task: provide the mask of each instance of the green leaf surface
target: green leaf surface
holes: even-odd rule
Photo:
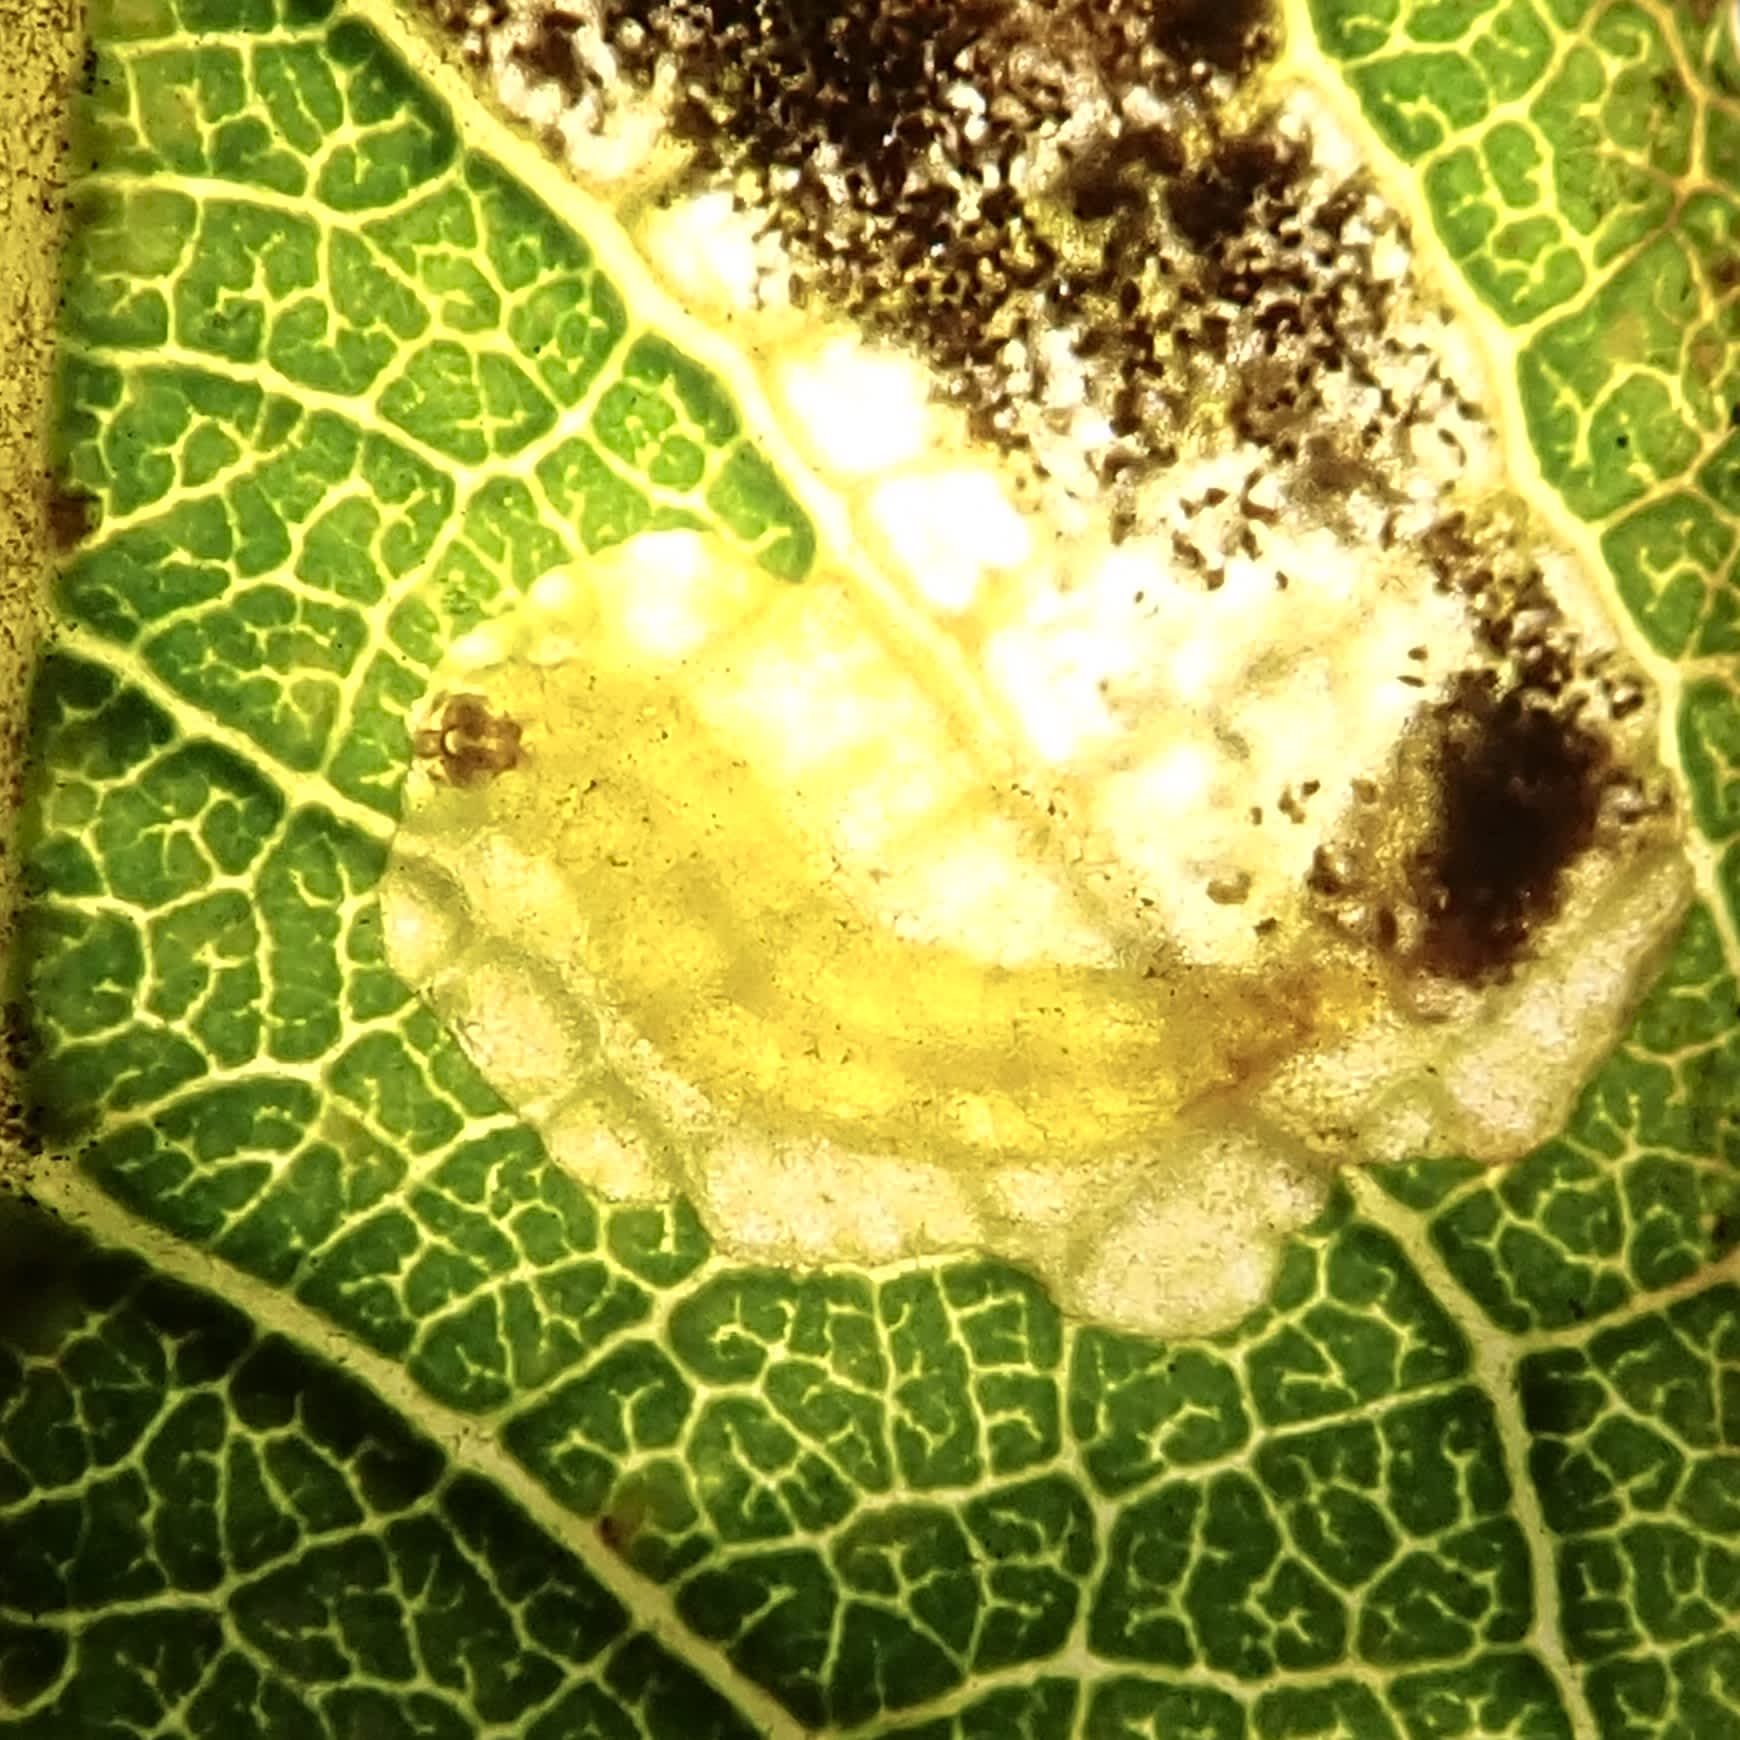
[[[1267,1306],[1222,1337],[1166,1344],[1064,1319],[1026,1275],[981,1259],[798,1275],[725,1262],[686,1206],[610,1206],[573,1182],[386,965],[375,895],[411,749],[409,720],[447,648],[560,569],[650,526],[713,526],[786,582],[808,573],[817,534],[729,387],[600,263],[610,254],[507,167],[508,149],[423,75],[410,27],[323,0],[104,0],[79,117],[55,442],[67,486],[91,498],[92,533],[55,577],[56,634],[33,684],[16,1000],[27,1007],[34,1192],[79,1229],[0,1203],[0,1733],[40,1740],[210,1736],[707,1740],[840,1729],[912,1740],[1255,1740],[1273,1737],[1711,1740],[1740,1730],[1740,1003],[1732,944],[1740,912],[1740,432],[1740,59],[1718,9],[1623,0],[1318,0],[1295,22],[1364,113],[1377,163],[1420,201],[1509,376],[1542,482],[1605,558],[1611,590],[1669,678],[1702,892],[1662,978],[1559,1137],[1501,1173],[1438,1157],[1352,1176],[1286,1258]]]

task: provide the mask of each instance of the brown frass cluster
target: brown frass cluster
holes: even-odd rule
[[[788,290],[923,353],[978,435],[1046,466],[1043,436],[1059,405],[1041,353],[1044,335],[1065,332],[1085,369],[1087,402],[1109,422],[1113,438],[1091,456],[1099,482],[1136,481],[1171,462],[1217,406],[1259,436],[1296,448],[1313,409],[1316,371],[1349,367],[1383,334],[1389,291],[1341,236],[1364,202],[1359,186],[1324,190],[1306,154],[1256,116],[1230,121],[1239,86],[1277,51],[1278,25],[1261,0],[1186,0],[1176,7],[1117,0],[963,0],[949,5],[901,0],[841,7],[754,0],[593,0],[545,10],[517,55],[531,76],[556,80],[578,103],[596,81],[574,44],[582,28],[598,31],[630,88],[650,92],[661,69],[674,78],[670,128],[691,150],[693,181],[728,181],[779,234],[793,268]],[[1259,354],[1271,362],[1229,406],[1229,384]]]
[[[922,355],[975,436],[999,448],[1033,486],[1088,497],[1116,537],[1161,533],[1185,573],[1216,590],[1231,554],[1260,557],[1267,523],[1299,516],[1420,567],[1421,583],[1457,592],[1476,620],[1486,662],[1422,703],[1380,799],[1323,793],[1350,818],[1306,885],[1324,918],[1404,969],[1474,986],[1504,980],[1561,906],[1571,865],[1661,802],[1629,771],[1612,732],[1642,693],[1580,651],[1529,558],[1527,521],[1474,535],[1454,499],[1462,430],[1485,421],[1421,333],[1437,314],[1378,254],[1408,231],[1362,171],[1331,173],[1259,87],[1280,46],[1279,19],[1265,0],[862,0],[564,0],[517,21],[513,57],[531,79],[554,81],[572,106],[667,91],[665,114],[689,158],[676,191],[724,186],[780,238],[788,296]],[[1150,488],[1184,458],[1237,445],[1254,454],[1231,529],[1221,501],[1174,503],[1156,519]],[[483,0],[456,22],[484,42],[509,16],[508,0]],[[620,86],[604,86],[586,44],[606,45]],[[1441,456],[1423,500],[1419,486],[1421,445]]]
[[[778,234],[791,270],[786,292],[922,354],[975,435],[1024,462],[1036,480],[1085,471],[1118,536],[1144,529],[1140,486],[1206,441],[1230,437],[1262,448],[1287,495],[1333,503],[1407,462],[1410,433],[1450,407],[1472,414],[1426,345],[1396,335],[1394,277],[1372,267],[1375,237],[1403,228],[1362,176],[1328,177],[1256,97],[1253,78],[1279,49],[1279,24],[1265,0],[1055,0],[878,0],[840,7],[767,0],[575,0],[540,10],[512,54],[531,78],[556,82],[570,103],[609,99],[580,44],[606,43],[622,84],[642,96],[670,81],[669,126],[690,152],[689,185],[726,185]],[[503,0],[486,0],[482,31],[507,15]],[[1057,378],[1055,339],[1066,340],[1068,380]],[[1084,441],[1077,404],[1093,414],[1098,435]],[[1343,386],[1367,390],[1351,413]]]
[[[1582,648],[1533,561],[1501,516],[1482,526],[1453,511],[1428,531],[1422,546],[1434,586],[1465,600],[1488,663],[1456,673],[1444,695],[1419,709],[1399,749],[1395,787],[1356,816],[1347,852],[1319,854],[1309,885],[1326,916],[1404,968],[1475,986],[1508,980],[1540,930],[1561,911],[1569,869],[1593,848],[1614,848],[1629,827],[1670,810],[1665,783],[1628,766],[1615,737],[1645,703],[1637,678]]]

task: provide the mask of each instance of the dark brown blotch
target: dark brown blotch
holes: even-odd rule
[[[1151,188],[1160,180],[1176,175],[1185,167],[1186,156],[1177,138],[1165,129],[1154,127],[1129,130],[1082,153],[1070,164],[1066,179],[1067,196],[1074,215],[1085,222],[1098,221],[1125,210],[1136,211],[1146,206]]]
[[[566,6],[549,6],[539,14],[530,36],[513,50],[513,58],[532,73],[551,79],[572,90],[578,83],[578,70],[575,49],[575,35],[583,19]]]
[[[57,553],[66,554],[88,539],[97,526],[98,510],[95,498],[83,490],[57,482],[50,482],[45,501],[45,522],[50,547]]]
[[[1224,73],[1243,73],[1274,48],[1273,12],[1267,0],[1160,0],[1154,7],[1153,40],[1182,65],[1204,65]]]
[[[1296,167],[1286,143],[1271,134],[1249,133],[1223,140],[1203,165],[1172,180],[1167,189],[1167,210],[1177,231],[1198,250],[1213,250],[1249,227],[1252,215],[1265,197],[1279,199],[1285,192]]]
[[[1507,979],[1527,952],[1533,934],[1560,911],[1568,871],[1595,841],[1605,793],[1616,775],[1607,740],[1581,722],[1575,710],[1552,707],[1522,688],[1504,687],[1490,670],[1462,673],[1445,699],[1428,710],[1424,726],[1432,735],[1428,760],[1438,807],[1433,831],[1408,864],[1411,892],[1424,921],[1418,963],[1429,972],[1461,983],[1479,985]]]

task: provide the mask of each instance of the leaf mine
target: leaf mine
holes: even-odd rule
[[[452,656],[439,691],[513,725],[513,752],[475,780],[432,713],[386,898],[390,950],[572,1165],[623,1190],[688,1191],[727,1250],[796,1263],[985,1247],[1033,1265],[1071,1309],[1145,1330],[1217,1326],[1259,1301],[1277,1241],[1314,1211],[1336,1164],[1434,1151],[1505,1161],[1550,1134],[1615,1036],[1688,895],[1672,804],[1653,754],[1657,708],[1588,578],[1515,486],[1484,369],[1396,210],[1321,97],[1289,72],[1264,9],[875,5],[824,28],[804,8],[599,2],[556,11],[507,9],[467,24],[467,48],[620,214],[658,271],[754,354],[780,427],[843,509],[854,550],[828,549],[800,576],[703,530],[647,530],[578,565]],[[706,475],[713,387],[678,381],[599,406],[593,427],[611,452]]]

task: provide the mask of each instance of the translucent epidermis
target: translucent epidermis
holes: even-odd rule
[[[1260,1300],[1280,1241],[1319,1207],[1335,1163],[1438,1150],[1502,1160],[1552,1132],[1617,1025],[1686,895],[1670,827],[1573,867],[1558,919],[1515,973],[1480,987],[1401,987],[1390,964],[1327,926],[1307,895],[1318,850],[1344,836],[1351,791],[1396,792],[1397,743],[1481,656],[1468,598],[1429,581],[1419,547],[1453,502],[1504,496],[1508,485],[1476,361],[1434,303],[1402,298],[1369,369],[1321,378],[1326,427],[1356,429],[1380,401],[1436,405],[1398,474],[1319,512],[1264,450],[1217,432],[1151,486],[1137,537],[1115,545],[1101,511],[1070,506],[1070,452],[1106,435],[1078,403],[1045,453],[1057,499],[1017,504],[1011,473],[954,425],[918,361],[763,298],[784,276],[718,190],[659,204],[638,239],[688,303],[726,319],[840,510],[849,563],[789,585],[701,532],[648,533],[536,587],[520,612],[458,647],[440,676],[385,895],[391,954],[565,1163],[611,1194],[688,1192],[726,1249],[770,1261],[876,1260],[977,1245],[1028,1263],[1083,1315],[1159,1331],[1223,1325]],[[477,774],[441,752],[441,706],[468,695],[513,752]],[[1589,654],[1614,651],[1574,560],[1543,544],[1534,557]],[[1387,231],[1386,279],[1409,272],[1406,243]],[[1213,558],[1209,573],[1180,565],[1179,540]]]
[[[1038,754],[1033,741],[1077,674],[1034,671],[1004,739],[986,729],[842,574],[779,583],[706,533],[650,532],[536,588],[521,610],[461,644],[443,672],[383,898],[397,968],[429,994],[500,1089],[539,1123],[557,1156],[616,1194],[690,1192],[727,1248],[776,1260],[875,1259],[976,1244],[1030,1261],[1077,1309],[1150,1326],[1216,1322],[1256,1301],[1275,1241],[1320,1202],[1328,1156],[1311,1144],[1313,1110],[1334,1100],[1299,1065],[1382,1045],[1384,1066],[1355,1065],[1357,1109],[1369,1111],[1424,1078],[1364,962],[1290,910],[1254,955],[1183,935],[1160,891],[1212,801],[1162,782],[1188,741],[1128,727],[1121,756],[1099,741],[1075,761]],[[480,773],[441,751],[441,708],[466,695],[515,753]],[[1130,781],[1146,766],[1157,828],[1118,828]],[[1443,1116],[1408,1102],[1415,1124],[1442,1135]]]

